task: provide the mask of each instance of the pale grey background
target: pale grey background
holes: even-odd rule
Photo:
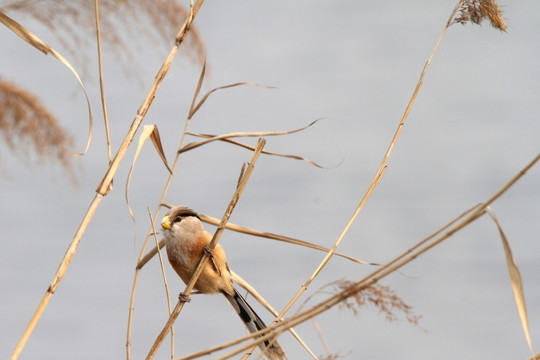
[[[417,78],[456,2],[411,1],[207,1],[195,21],[205,43],[211,71],[203,90],[239,81],[250,81],[278,87],[270,90],[246,86],[214,94],[193,120],[191,131],[214,133],[237,131],[286,130],[301,127],[318,118],[330,117],[305,132],[282,138],[268,138],[266,149],[305,156],[331,168],[324,171],[302,162],[272,157],[262,157],[230,221],[331,247],[369,185],[416,84]],[[534,0],[503,3],[509,28],[506,34],[485,26],[454,25],[445,36],[425,78],[425,82],[391,158],[386,175],[338,250],[370,262],[386,262],[470,207],[492,195],[538,153],[540,141],[539,109],[540,3]],[[355,318],[350,311],[333,309],[317,318],[331,350],[349,359],[525,359],[529,354],[514,302],[497,229],[487,217],[481,219],[403,269],[404,274],[383,279],[422,317],[419,328],[404,322],[387,323],[374,307],[365,306]],[[134,245],[134,228],[124,201],[124,184],[135,147],[130,149],[116,177],[115,188],[101,204],[68,271],[23,352],[20,359],[124,359],[127,316],[135,263],[147,226],[146,206],[155,209],[168,173],[148,143],[137,162],[130,191],[132,207],[137,217],[138,238]],[[96,120],[94,138],[89,154],[75,161],[81,174],[79,187],[72,186],[58,167],[31,167],[2,149],[1,224],[2,228],[0,320],[0,358],[8,358],[45,291],[94,194],[107,165],[96,76],[85,77]],[[19,83],[38,94],[76,137],[78,151],[83,149],[87,130],[85,101],[71,73],[51,56],[46,57],[2,27],[0,65],[2,77]],[[221,241],[227,250],[230,266],[256,287],[277,309],[281,309],[311,274],[323,257],[323,253],[226,232]],[[539,346],[540,320],[540,173],[537,165],[492,207],[502,223],[523,276],[533,345]],[[205,214],[221,217],[233,192],[241,163],[250,159],[249,151],[218,143],[184,154],[166,202],[188,205]],[[134,35],[142,87],[133,76],[126,76],[110,54],[104,58],[113,147],[116,151],[167,51],[158,55]],[[200,296],[186,306],[176,327],[176,356],[185,354],[241,336],[246,332],[227,303],[220,296]],[[186,62],[181,51],[143,124],[158,124],[169,161],[174,156],[201,66]],[[137,290],[132,342],[133,359],[143,358],[168,316],[158,262],[154,259],[142,272]],[[343,278],[355,280],[373,270],[336,257],[322,272],[297,305],[328,282]],[[310,321],[296,328],[317,355],[325,352]],[[309,359],[296,341],[286,333],[280,340],[290,359]],[[62,53],[62,48],[46,30],[26,18],[24,23]],[[173,296],[184,288],[167,266],[168,278]],[[157,358],[168,358],[168,339]],[[94,54],[90,48],[90,72],[96,71]],[[313,305],[326,295],[318,295],[306,305]]]

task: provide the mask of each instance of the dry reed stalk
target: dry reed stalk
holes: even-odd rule
[[[250,177],[259,156],[266,142],[262,137],[258,142],[256,149],[247,168],[242,167],[241,175],[235,192],[208,247],[213,250],[217,244],[221,235],[225,229],[225,226],[233,211]],[[156,339],[149,352],[146,359],[152,359],[181,311],[185,302],[183,301],[179,301],[176,306],[163,329]],[[209,259],[208,255],[204,253],[196,269],[182,294],[185,296],[189,296],[195,285],[195,284]]]
[[[96,39],[97,47],[98,65],[98,69],[100,89],[100,95],[104,120],[106,139],[108,158],[109,166],[111,165],[112,159],[109,125],[108,115],[106,103],[105,88],[104,84],[103,71],[102,59],[101,44],[101,37],[99,17],[99,0],[95,0],[95,17]],[[113,185],[111,180],[111,190]]]
[[[96,191],[96,194],[89,207],[50,284],[23,334],[11,356],[11,360],[17,359],[29,338],[46,307],[50,299],[59,285],[75,253],[85,231],[100,203],[103,197],[108,193],[113,178],[128,148],[153,101],[158,88],[169,69],[173,59],[182,43],[188,34],[193,21],[204,0],[198,0],[190,13],[189,17],[184,23],[177,35],[173,46],[166,60],[162,65],[148,94],[139,110],[112,162]]]
[[[301,287],[297,293],[293,297],[285,307],[275,321],[281,320],[284,315],[292,306],[298,299],[304,291],[306,291],[310,283],[312,282],[322,269],[328,262],[335,252],[337,247],[343,239],[348,230],[354,221],[356,217],[380,180],[386,169],[385,166],[380,173],[377,173],[369,188],[355,212],[347,224],[344,230],[339,237],[325,257],[311,276]]]
[[[326,352],[328,356],[326,357],[328,360],[333,359],[330,348],[323,334],[318,322],[317,317],[313,317],[312,320],[313,325],[321,343]]]
[[[540,358],[540,352],[526,359],[527,360],[539,360]]]
[[[540,160],[540,154],[539,154],[531,161],[504,186],[485,202],[464,213],[465,214],[470,214],[456,224],[456,219],[451,221],[452,226],[445,225],[437,234],[446,229],[446,232],[428,243],[434,237],[431,235],[413,247],[360,280],[356,284],[370,284],[375,282],[395,271],[448,238],[460,230],[484,215],[486,208],[496,200],[520,179],[531,168]]]
[[[127,360],[131,360],[131,345],[130,341],[131,337],[131,332],[132,316],[134,305],[134,300],[137,282],[139,273],[138,269],[136,269],[132,286],[132,290],[130,299],[129,316],[128,316],[126,348],[126,356]],[[139,258],[138,261],[140,261],[143,256],[145,250],[151,236],[147,236],[139,254]],[[156,220],[152,218],[152,227],[153,229]]]
[[[163,260],[161,253],[161,251],[158,251],[158,255],[163,278],[164,282],[166,296],[168,308],[168,313],[170,317],[172,310],[171,305],[170,294]],[[155,228],[154,223],[150,209],[151,208],[147,208],[148,213],[152,230],[156,245],[157,246],[159,242]],[[171,329],[171,359],[174,359],[174,326]]]
[[[396,130],[388,148],[374,177],[369,187],[357,208],[330,251],[321,262],[310,278],[306,282],[293,297],[280,314],[277,320],[281,319],[282,317],[298,299],[308,286],[332,257],[336,249],[339,245],[348,231],[380,180],[386,170],[386,164],[408,116],[423,83],[423,78],[434,55],[451,22],[462,3],[463,0],[461,0],[451,13],[449,19],[424,66],[414,91]]]

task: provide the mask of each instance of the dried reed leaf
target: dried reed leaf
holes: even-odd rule
[[[256,86],[266,88],[275,88],[273,87],[264,85],[251,82],[238,82],[236,83],[230,84],[215,88],[206,93],[203,97],[195,107],[191,109],[190,114],[190,118],[195,114],[204,103],[211,94],[219,90],[221,90],[235,87],[245,85],[252,86]]]
[[[93,129],[93,121],[90,104],[86,89],[81,79],[76,71],[70,63],[60,54],[51,48],[51,54],[53,55],[71,70],[76,77],[84,93],[87,105],[88,113],[89,119],[88,117],[89,125],[87,143],[85,149],[82,153],[74,154],[76,156],[81,156],[85,154],[88,150],[90,146],[92,137]]]
[[[91,143],[93,124],[91,109],[89,99],[84,85],[79,75],[72,65],[59,53],[40,39],[29,30],[4,14],[3,12],[0,12],[0,20],[4,25],[17,34],[17,35],[42,52],[46,55],[50,53],[71,70],[77,79],[84,93],[87,105],[89,118],[89,129],[87,143],[86,147],[83,153],[75,154],[76,156],[80,156],[87,152]]]
[[[50,52],[50,46],[44,42],[27,29],[0,11],[0,21],[7,27],[28,43],[46,55]]]
[[[311,243],[305,241],[284,236],[266,232],[262,232],[257,230],[238,225],[228,222],[226,228],[230,230],[249,235],[271,239],[281,241],[292,244],[297,245],[303,246],[325,252],[331,251],[324,247]],[[219,220],[213,217],[199,213],[202,221],[215,226],[219,225]],[[370,263],[366,262],[347,255],[335,252],[336,255],[347,259],[360,264],[371,265],[376,265],[378,264]]]
[[[214,141],[237,137],[249,137],[272,136],[276,136],[292,134],[306,129],[310,127],[315,124],[322,119],[317,119],[306,126],[301,128],[287,131],[263,132],[236,132],[223,134],[211,137],[204,140],[199,141],[190,143],[184,146],[178,150],[178,153],[182,153]],[[198,135],[187,132],[190,135],[196,136]]]
[[[206,56],[204,59],[203,65],[196,89],[193,98],[190,108],[190,109],[188,117],[188,121],[191,119],[196,112],[200,106],[200,104],[195,110],[195,104],[201,88],[205,76],[206,70]]]
[[[528,323],[528,319],[525,299],[522,279],[518,268],[513,257],[511,249],[508,241],[497,218],[489,206],[485,210],[495,223],[498,229],[500,235],[504,250],[512,289],[520,318],[524,332],[531,354],[533,353]]]
[[[310,159],[290,154],[284,154],[263,150],[263,154],[276,156],[283,157],[291,159],[304,161],[309,163],[314,166],[324,169],[330,169],[318,164]],[[220,141],[227,142],[253,151],[255,147],[241,142],[230,139],[220,139]],[[218,136],[216,135],[204,134],[200,134],[190,133],[190,135],[199,137],[210,138]]]
[[[243,85],[249,85],[262,87],[267,88],[273,88],[268,86],[258,84],[250,82],[240,82],[219,87],[213,89],[206,93],[199,102],[195,105],[205,76],[206,70],[206,58],[204,58],[203,65],[194,96],[193,97],[192,103],[190,107],[190,111],[188,116],[188,120],[192,118],[193,116],[200,108],[205,102],[210,95],[216,91]]]
[[[126,185],[125,196],[127,205],[131,216],[135,223],[135,218],[130,206],[129,197],[129,187],[134,167],[141,150],[145,142],[150,138],[152,141],[156,150],[160,156],[164,164],[170,173],[173,173],[168,164],[162,147],[158,129],[156,125],[145,125],[141,133],[135,155],[127,178]]]
[[[161,141],[157,126],[155,125],[151,125],[153,126],[153,130],[150,135],[150,138],[152,141],[156,150],[160,156],[164,164],[170,173],[172,174],[172,170],[169,166],[165,156],[164,150],[163,150]]]

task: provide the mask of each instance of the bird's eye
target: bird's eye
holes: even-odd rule
[[[178,216],[174,219],[173,223],[174,222],[180,222],[182,219],[182,217]]]

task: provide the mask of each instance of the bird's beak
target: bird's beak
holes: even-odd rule
[[[166,216],[162,219],[161,224],[162,228],[166,229],[170,229],[171,228],[171,224],[169,216]]]

